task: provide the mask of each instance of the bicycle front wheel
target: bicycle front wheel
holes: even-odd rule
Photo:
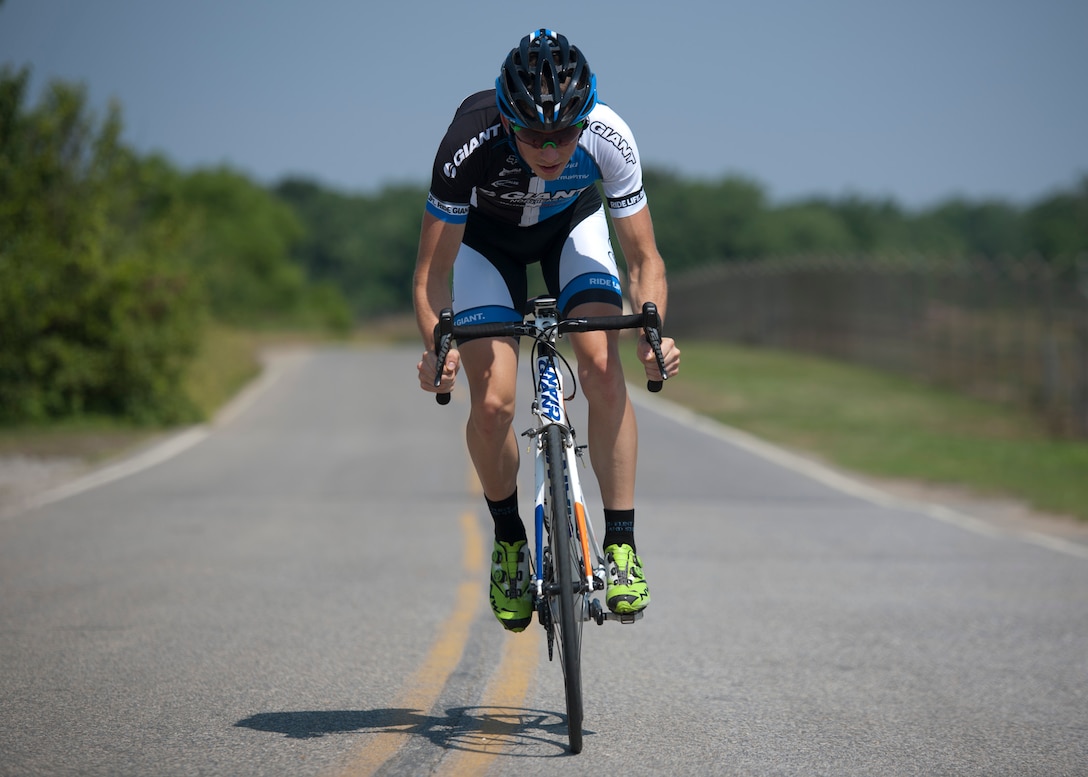
[[[574,754],[582,751],[583,706],[580,659],[584,601],[586,596],[578,572],[581,568],[580,545],[573,529],[572,503],[568,498],[564,473],[564,442],[562,428],[550,425],[545,431],[549,469],[550,533],[553,560],[554,580],[549,599],[564,677],[570,748]]]

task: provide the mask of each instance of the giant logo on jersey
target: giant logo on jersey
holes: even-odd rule
[[[443,172],[448,178],[452,179],[456,177],[458,168],[467,160],[469,156],[487,141],[497,136],[501,130],[501,124],[494,124],[461,146],[455,153],[452,160],[443,164]]]
[[[621,153],[628,164],[636,164],[634,150],[621,133],[599,120],[596,120],[591,122],[588,128],[590,132],[594,133],[616,147]]]
[[[564,201],[577,197],[584,189],[576,189],[560,190],[549,192],[505,192],[499,195],[500,199],[508,203],[529,207],[538,206]]]

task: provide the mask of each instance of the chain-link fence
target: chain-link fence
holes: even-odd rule
[[[668,327],[671,336],[715,339],[807,351],[893,371],[988,398],[1024,404],[1039,412],[1056,435],[1088,438],[1088,262],[1066,263],[1059,268],[1038,260],[962,261],[805,258],[722,264],[671,279]]]

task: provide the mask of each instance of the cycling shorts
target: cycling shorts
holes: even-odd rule
[[[579,305],[589,302],[605,302],[622,309],[622,296],[616,261],[609,237],[606,215],[602,206],[586,215],[578,215],[578,208],[570,208],[571,213],[553,217],[532,226],[523,227],[470,217],[453,269],[453,297],[454,321],[458,325],[522,320],[528,296],[527,267],[539,262],[548,293],[557,298],[560,311],[565,315]]]

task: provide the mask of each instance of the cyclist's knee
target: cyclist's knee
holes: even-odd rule
[[[580,383],[588,401],[595,403],[621,403],[626,397],[626,388],[623,371],[617,354],[605,350],[601,353],[587,354],[585,358],[581,359],[578,366]]]
[[[461,347],[462,362],[470,390],[470,421],[482,434],[503,433],[512,422],[515,411],[517,368],[517,352],[513,343],[498,339],[483,339],[470,341]]]
[[[511,425],[515,414],[514,397],[501,392],[486,389],[479,392],[473,392],[470,411],[470,421],[480,433],[487,435],[503,435]]]
[[[600,331],[570,335],[577,357],[579,381],[588,401],[619,402],[625,398],[626,390],[619,352],[619,341],[617,333]],[[600,315],[616,315],[619,311],[606,304],[580,306],[572,314],[589,316]]]

